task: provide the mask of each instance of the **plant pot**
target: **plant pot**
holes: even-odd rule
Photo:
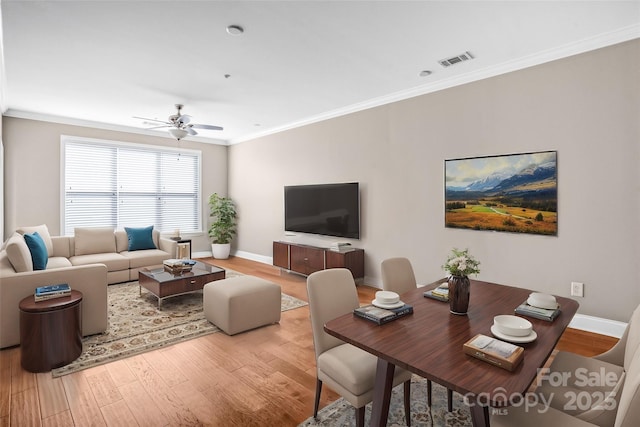
[[[222,244],[213,243],[211,246],[212,248],[212,254],[214,258],[219,259],[226,259],[229,257],[230,251],[230,243]]]
[[[457,315],[466,315],[468,310],[470,295],[470,282],[468,276],[451,276],[448,280],[450,312]]]

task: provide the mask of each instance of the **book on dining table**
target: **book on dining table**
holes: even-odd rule
[[[354,309],[354,314],[359,317],[376,323],[381,325],[413,313],[413,308],[411,305],[405,304],[401,307],[392,309],[382,308],[370,304]]]
[[[430,298],[445,302],[449,301],[448,297],[449,293],[448,284],[446,282],[433,289],[425,292],[423,294],[424,297]]]
[[[549,321],[553,321],[560,313],[560,307],[553,309],[549,309],[532,306],[525,301],[514,309],[515,313],[525,316],[529,316],[538,319]]]
[[[463,344],[463,350],[466,354],[507,370],[512,371],[516,368],[523,359],[524,349],[525,348],[481,334],[479,334]]]

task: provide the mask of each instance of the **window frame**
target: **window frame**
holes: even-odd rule
[[[200,150],[139,143],[66,135],[61,135],[60,140],[60,227],[61,235],[73,235],[66,233],[66,188],[65,183],[67,174],[66,167],[66,147],[68,143],[80,144],[99,145],[116,149],[123,148],[127,148],[155,153],[185,154],[195,157],[197,164],[197,172],[196,211],[195,216],[196,230],[182,230],[181,235],[199,235],[203,233],[202,188],[202,151]],[[172,234],[174,230],[159,230],[163,235]],[[116,230],[128,225],[124,224],[113,226]],[[151,218],[149,223],[155,223],[155,218]],[[157,179],[161,179],[160,175]]]

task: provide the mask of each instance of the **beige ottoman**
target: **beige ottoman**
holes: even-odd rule
[[[279,322],[281,315],[281,290],[279,285],[270,282],[253,276],[239,276],[207,283],[203,289],[203,303],[205,318],[228,334],[232,335],[262,326]]]

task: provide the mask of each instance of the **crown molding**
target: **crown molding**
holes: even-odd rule
[[[105,123],[73,118],[13,109],[9,109],[2,115],[4,116],[25,119],[49,122],[53,123],[92,128],[104,130],[137,134],[143,135],[170,139],[175,140],[168,132],[142,129],[129,126]],[[224,146],[228,145],[227,141],[218,139],[208,138],[197,136],[190,136],[188,140],[194,142],[199,142]]]
[[[624,42],[640,38],[640,24],[636,24],[611,32],[602,34],[527,56],[446,79],[423,85],[407,90],[376,98],[314,116],[295,122],[238,138],[228,140],[229,145],[247,141],[272,134],[356,112],[423,95],[512,72],[553,61]]]
[[[640,23],[611,32],[598,35],[531,55],[431,83],[347,106],[283,125],[269,128],[258,132],[227,140],[208,138],[197,136],[189,137],[190,141],[228,146],[330,119],[446,89],[516,71],[624,42],[640,38]],[[133,127],[45,114],[26,111],[8,109],[3,116],[43,121],[158,137],[173,139],[167,132],[141,129]],[[6,87],[1,38],[0,40],[0,89]],[[0,90],[0,111],[3,111],[3,105],[4,101],[2,95],[4,91]]]

